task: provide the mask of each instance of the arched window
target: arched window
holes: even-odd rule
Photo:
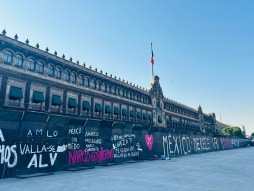
[[[65,81],[70,81],[70,72],[67,70],[65,70],[64,77],[65,77]]]
[[[133,95],[135,102],[137,99],[137,95],[135,93],[134,96]]]
[[[55,76],[57,79],[61,79],[61,69],[58,67],[56,67],[55,72]]]
[[[89,78],[87,77],[85,77],[84,82],[84,86],[89,87]]]
[[[133,94],[134,93],[130,92],[130,99],[133,99]]]
[[[120,89],[119,93],[122,98],[123,95],[123,89]]]
[[[4,62],[7,63],[12,63],[12,56],[13,56],[11,52],[9,50],[5,50],[4,53]]]
[[[23,57],[19,54],[18,53],[15,57],[15,66],[22,67],[23,63]]]
[[[140,95],[137,96],[137,101],[141,101]]]
[[[107,92],[108,88],[109,85],[107,84],[105,84],[105,92]]]
[[[90,84],[91,88],[95,89],[96,85],[95,81],[96,80],[92,79]]]
[[[50,63],[48,66],[48,74],[49,76],[53,76],[54,74],[54,69],[52,65]]]
[[[70,81],[73,83],[76,83],[76,74],[72,72],[70,77]]]
[[[99,90],[101,90],[101,82],[99,81],[97,81],[96,85],[96,89]]]
[[[35,61],[33,59],[29,58],[28,61],[28,69],[30,70],[34,70],[35,68]]]
[[[83,86],[84,84],[84,77],[81,75],[79,75],[78,79],[78,83]]]
[[[104,91],[105,91],[105,86],[104,82],[101,86],[101,90]]]
[[[115,88],[115,94],[118,95],[119,95],[119,89],[117,88]]]
[[[37,61],[36,67],[36,71],[39,73],[43,73],[44,71],[44,65],[40,60],[38,63]]]
[[[111,93],[113,94],[117,93],[115,91],[115,87],[113,85],[111,88]]]
[[[107,85],[107,92],[110,93],[110,85]]]
[[[126,93],[126,97],[129,98],[130,98],[130,92],[128,90]]]

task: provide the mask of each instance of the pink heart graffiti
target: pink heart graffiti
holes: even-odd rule
[[[146,144],[149,150],[152,150],[153,144],[153,136],[151,135],[146,135],[145,138]]]

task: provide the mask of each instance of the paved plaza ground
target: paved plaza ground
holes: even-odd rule
[[[53,175],[47,176],[24,179],[12,178],[0,180],[0,191],[79,191],[83,190],[96,191],[158,191],[162,190],[183,191],[250,191],[254,190],[254,147],[198,154],[172,158],[172,160],[164,161],[160,160],[156,161],[148,161],[105,167],[97,167],[94,169],[72,172],[58,172]]]

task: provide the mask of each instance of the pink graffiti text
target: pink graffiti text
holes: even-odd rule
[[[223,139],[221,140],[223,148],[224,149],[232,149],[233,147],[233,145],[231,139]]]
[[[97,162],[99,162],[104,161],[108,159],[112,159],[114,157],[114,153],[113,149],[104,149],[101,147],[99,151],[92,152],[88,152],[84,150],[74,150],[71,152],[69,152],[69,156],[68,161],[69,161],[69,165],[71,165],[79,163]]]

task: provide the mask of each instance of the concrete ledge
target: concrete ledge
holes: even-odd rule
[[[131,161],[124,161],[124,163],[134,163],[139,161],[129,160]]]
[[[122,165],[124,163],[108,163],[106,164],[101,164],[98,166],[107,166],[105,167],[117,165]]]
[[[83,170],[94,169],[95,167],[96,166],[93,166],[89,167],[83,167],[71,168],[65,170],[67,171],[78,171]]]
[[[16,178],[25,179],[26,178],[30,178],[44,176],[52,175],[55,174],[51,172],[49,173],[36,173],[32,174],[20,175],[16,175]]]

